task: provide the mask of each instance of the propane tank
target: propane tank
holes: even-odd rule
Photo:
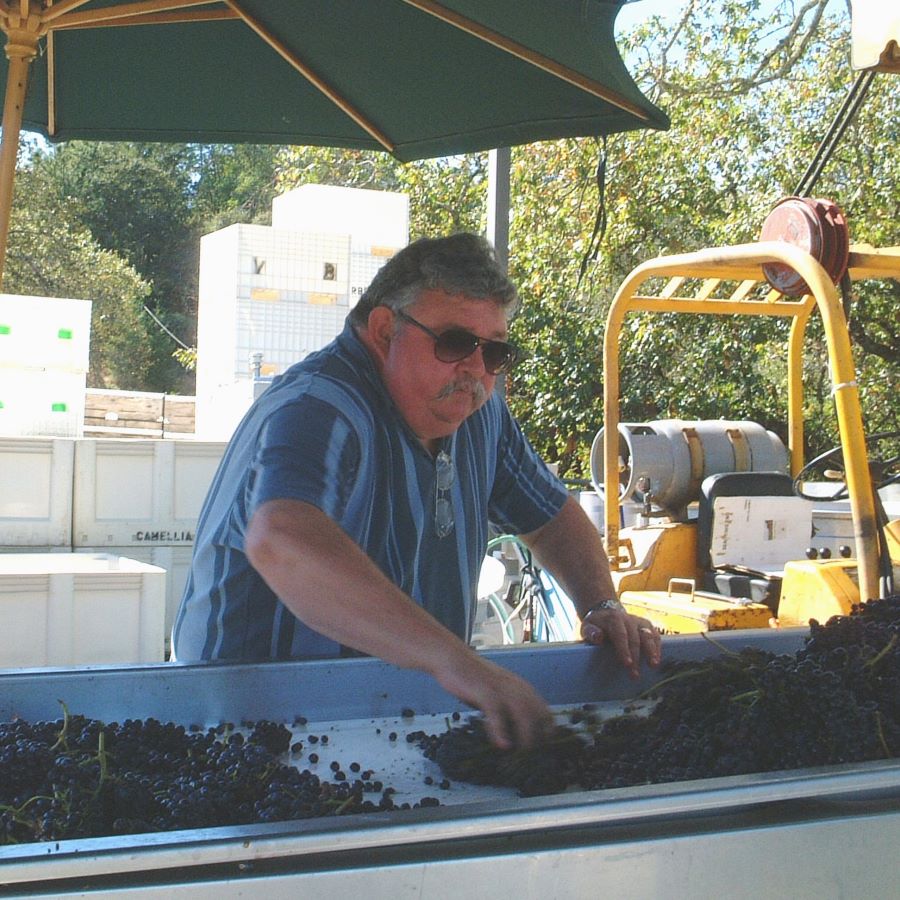
[[[778,436],[757,423],[746,421],[706,420],[660,420],[642,424],[621,422],[618,427],[619,501],[635,500],[648,506],[651,502],[677,521],[686,518],[688,504],[698,499],[702,480],[711,474],[746,471],[789,472],[789,453]],[[605,498],[604,471],[604,452],[605,428],[600,428],[593,442],[590,457],[592,483],[600,496]]]

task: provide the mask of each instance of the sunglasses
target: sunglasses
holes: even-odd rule
[[[428,334],[434,341],[434,354],[439,361],[447,363],[457,362],[470,356],[480,347],[485,368],[488,373],[495,375],[509,372],[522,356],[520,349],[511,343],[481,338],[464,329],[452,328],[438,334],[401,310],[393,310],[398,317]]]
[[[452,503],[449,494],[455,478],[454,468],[452,459],[446,451],[442,450],[438,453],[435,462],[436,471],[435,488],[435,529],[439,538],[444,538],[452,532],[454,527],[454,516]]]

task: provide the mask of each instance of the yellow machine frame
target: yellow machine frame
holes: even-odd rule
[[[656,258],[635,267],[617,292],[608,315],[604,341],[604,474],[606,547],[613,573],[633,565],[633,551],[620,537],[618,440],[610,436],[617,435],[620,418],[619,343],[623,322],[630,312],[781,316],[792,319],[788,342],[788,445],[791,473],[796,476],[803,466],[803,419],[802,350],[806,325],[813,310],[818,309],[823,322],[853,524],[860,597],[871,598],[879,596],[876,516],[858,389],[847,323],[839,294],[820,263],[803,250],[786,242],[772,241],[701,250],[697,252]],[[878,249],[860,245],[850,249],[849,272],[851,279],[900,277],[900,247]],[[788,265],[803,279],[811,292],[795,299],[771,288],[762,298],[757,286],[766,282],[762,266],[774,263]],[[638,293],[647,281],[661,276],[669,280],[657,294]],[[736,282],[738,287],[720,294]]]

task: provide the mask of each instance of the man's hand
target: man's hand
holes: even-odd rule
[[[435,676],[444,689],[468,704],[480,710],[484,716],[486,731],[493,744],[500,749],[532,746],[551,729],[553,722],[552,715],[546,703],[526,681],[505,669],[490,662],[471,650],[466,649],[466,659],[449,664],[444,671],[435,671]]]
[[[597,645],[607,642],[611,644],[620,662],[634,678],[639,677],[639,668],[641,659],[645,659],[651,667],[659,665],[661,654],[661,638],[657,629],[646,619],[629,614],[622,609],[609,607],[592,609],[582,620],[581,634],[585,642]]]

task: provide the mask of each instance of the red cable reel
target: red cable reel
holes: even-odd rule
[[[818,261],[835,284],[840,282],[847,270],[849,258],[849,230],[845,216],[838,206],[831,200],[799,197],[789,197],[780,201],[766,218],[760,236],[760,241],[785,241],[805,251]],[[782,294],[795,297],[811,293],[805,281],[792,267],[780,263],[766,263],[762,268],[768,283]]]

